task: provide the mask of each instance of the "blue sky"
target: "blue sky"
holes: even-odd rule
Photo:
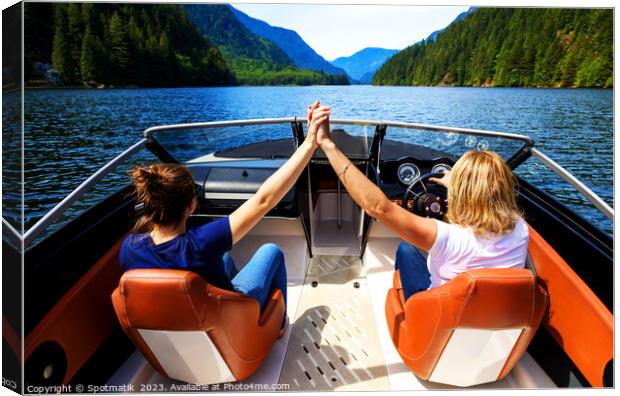
[[[378,47],[392,49],[402,49],[426,37],[434,31],[445,27],[461,12],[465,11],[470,7],[458,6],[347,5],[276,4],[233,4],[233,6],[252,17],[263,20],[272,25],[294,30],[319,54],[330,61],[338,57],[350,55],[366,47]]]

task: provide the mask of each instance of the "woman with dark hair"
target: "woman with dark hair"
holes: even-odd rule
[[[195,183],[189,170],[181,165],[164,164],[134,169],[132,174],[137,200],[144,205],[142,218],[138,221],[133,231],[123,242],[120,252],[120,264],[125,271],[138,268],[165,268],[190,270],[199,274],[207,281],[217,287],[236,291],[254,298],[264,307],[271,291],[276,288],[281,289],[286,304],[287,277],[284,256],[280,248],[274,244],[266,244],[259,248],[250,261],[238,273],[231,257],[227,252],[251,230],[282,198],[291,188],[309,161],[317,147],[316,138],[317,125],[326,120],[329,115],[329,109],[316,111],[320,103],[316,102],[308,108],[315,118],[308,122],[307,137],[286,163],[267,179],[254,195],[228,216],[198,227],[187,227],[187,221],[198,205],[195,193]],[[288,320],[285,314],[282,320],[280,337],[284,334]]]

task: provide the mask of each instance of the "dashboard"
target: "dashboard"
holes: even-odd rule
[[[415,181],[425,174],[441,172],[452,169],[454,161],[445,157],[430,159],[421,159],[408,156],[397,160],[381,161],[377,179],[380,187],[385,194],[392,200],[401,200],[406,189]],[[431,184],[427,188],[435,190],[435,185]]]
[[[378,185],[388,198],[400,204],[407,190],[414,194],[407,195],[407,204],[412,209],[414,202],[409,200],[417,199],[421,192],[434,194],[432,199],[445,201],[446,193],[444,188],[433,183],[426,183],[426,192],[420,183],[414,183],[422,176],[451,169],[456,159],[450,154],[414,144],[384,140],[380,150],[381,159],[378,170],[370,164],[367,149],[368,141],[347,135],[344,131],[334,131],[347,156],[361,172],[367,172],[368,177]],[[237,158],[229,154],[226,160],[187,163],[188,167],[192,173],[197,184],[200,207],[199,214],[206,215],[226,215],[231,213],[253,195],[268,177],[286,162],[286,158],[257,159]],[[317,192],[321,190],[337,188],[337,177],[324,153],[318,149],[310,162],[309,169],[310,178],[301,178],[268,215],[280,217],[296,217],[300,215],[300,195],[297,190]],[[424,209],[434,203],[427,201],[419,204]],[[409,189],[413,182],[415,188]]]
[[[197,185],[199,204],[198,214],[207,215],[226,215],[230,214],[254,194],[264,182],[270,176],[279,168],[284,161],[280,160],[255,160],[253,161],[227,161],[207,163],[198,163],[188,165]],[[268,214],[269,216],[286,217],[295,217],[299,216],[296,186],[294,185],[285,195],[282,199]]]

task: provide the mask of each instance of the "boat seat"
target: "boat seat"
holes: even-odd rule
[[[529,269],[478,269],[462,273],[443,285],[412,295],[406,302],[400,283],[399,270],[394,273],[393,286],[388,292],[385,309],[390,335],[395,346],[403,360],[416,376],[424,380],[463,387],[500,380],[509,373],[526,350],[540,323],[548,302],[547,292],[537,283],[535,276]]]
[[[278,289],[273,292],[262,313],[256,299],[215,287],[193,272],[168,269],[135,269],[124,273],[117,288],[112,295],[112,303],[122,328],[148,361],[161,375],[194,384],[211,384],[244,380],[258,368],[269,353],[279,333],[279,329],[284,311],[283,293]]]

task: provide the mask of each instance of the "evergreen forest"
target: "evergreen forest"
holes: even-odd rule
[[[565,87],[613,87],[613,9],[603,9],[481,8],[469,14],[465,18],[450,25],[433,40],[426,40],[408,47],[388,60],[375,75],[372,81],[373,85],[456,86],[508,86]]]
[[[36,61],[49,62],[58,72],[66,85],[76,85],[82,82],[94,82],[109,85],[167,86],[230,85],[234,80],[219,49],[202,36],[191,22],[185,11],[175,5],[118,4],[70,3],[25,3],[26,63]]]

